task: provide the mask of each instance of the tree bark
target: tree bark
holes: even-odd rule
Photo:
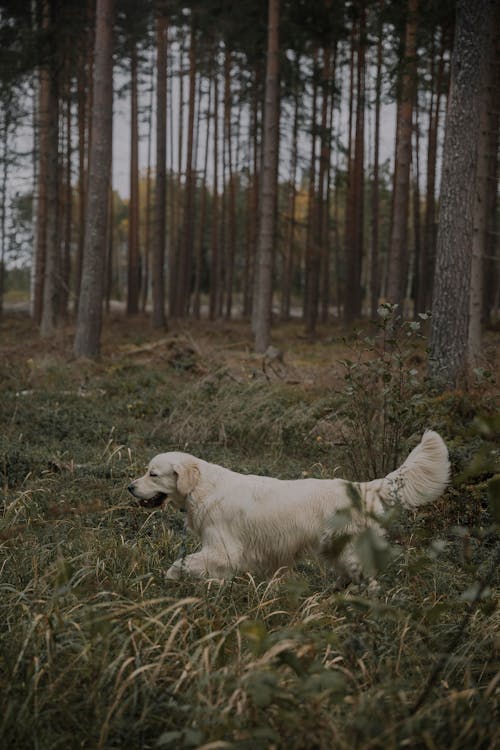
[[[226,258],[226,270],[225,285],[226,289],[225,318],[230,319],[232,310],[236,236],[236,207],[235,180],[233,172],[233,163],[232,152],[233,152],[231,115],[232,109],[231,74],[231,52],[226,48],[225,61],[225,93],[224,110],[227,156],[227,166],[228,172],[227,176],[228,186],[227,225],[226,245],[227,249]]]
[[[156,141],[156,169],[155,192],[155,221],[153,239],[152,266],[152,324],[154,328],[164,328],[166,324],[165,307],[165,292],[164,273],[166,242],[166,127],[167,81],[166,73],[167,59],[167,44],[168,28],[167,19],[163,16],[159,16],[156,21],[157,55]]]
[[[58,305],[61,279],[60,273],[59,220],[59,202],[60,198],[59,179],[59,74],[57,61],[54,56],[56,51],[53,49],[49,65],[48,118],[47,147],[47,181],[46,246],[42,312],[40,327],[40,333],[43,338],[53,337],[59,317]],[[52,6],[49,12],[56,13]],[[53,14],[50,22],[56,21]]]
[[[279,0],[269,0],[268,35],[263,146],[262,195],[260,206],[260,213],[258,247],[257,286],[254,315],[255,351],[263,353],[269,346],[272,315],[272,294],[273,252],[275,228],[276,208],[279,120],[279,25],[280,9]]]
[[[40,325],[42,317],[43,298],[47,237],[47,180],[48,158],[48,122],[49,100],[49,72],[45,66],[40,69],[39,78],[39,94],[38,115],[39,133],[38,146],[39,160],[38,183],[37,217],[36,222],[37,226],[36,243],[34,290],[33,299],[33,317],[36,324]]]
[[[495,20],[495,0],[477,0],[473,3],[463,0],[457,0],[455,38],[452,58],[450,92],[447,116],[443,160],[441,194],[430,344],[429,372],[432,380],[443,388],[452,388],[466,384],[470,350],[471,272],[474,243],[474,214],[477,184],[476,180],[481,123],[480,119],[481,105],[488,74],[488,68],[493,56],[492,32]]]
[[[218,162],[219,158],[218,139],[218,109],[219,105],[218,84],[218,70],[216,65],[216,69],[214,77],[214,115],[213,160],[212,206],[212,218],[211,225],[212,229],[211,246],[210,283],[209,314],[210,320],[214,320],[217,312],[217,303],[219,288],[219,206],[218,183]]]
[[[418,281],[416,301],[416,312],[424,312],[430,309],[432,301],[432,292],[434,273],[436,237],[436,182],[437,146],[440,118],[441,101],[444,84],[444,55],[445,49],[444,32],[441,32],[441,47],[436,76],[433,71],[434,63],[431,67],[431,74],[435,89],[432,93],[429,116],[427,158],[426,206],[424,222],[424,232],[422,249],[418,271]]]
[[[139,310],[139,303],[141,276],[141,263],[139,245],[139,217],[138,152],[138,91],[137,70],[138,66],[136,46],[133,42],[130,55],[131,73],[131,115],[130,138],[130,188],[128,234],[128,274],[127,297],[127,315],[136,315]]]
[[[365,95],[365,19],[366,11],[363,5],[360,9],[360,13],[357,45],[357,70],[356,83],[357,91],[355,137],[354,142],[354,157],[352,161],[351,176],[349,188],[351,195],[349,203],[350,211],[348,219],[352,223],[349,231],[350,247],[346,247],[347,259],[347,285],[344,312],[346,322],[350,323],[361,316],[362,308],[362,299],[361,278],[364,235],[363,231],[364,211],[364,139]]]
[[[86,220],[82,281],[74,346],[74,354],[79,357],[95,357],[99,354],[102,319],[102,307],[106,245],[106,227],[111,161],[113,86],[113,38],[114,0],[97,0],[95,50],[94,85],[94,103],[92,117],[92,145],[90,154],[88,208]]]
[[[298,58],[295,77],[294,106],[291,155],[290,177],[288,201],[288,221],[286,241],[283,261],[281,303],[281,316],[283,320],[288,320],[290,316],[294,266],[295,225],[296,217],[296,203],[297,189],[296,184],[297,176],[298,154],[299,108],[299,100],[298,81],[300,60]]]
[[[380,185],[379,169],[380,163],[380,129],[381,107],[382,71],[383,31],[383,24],[381,18],[381,13],[383,9],[385,0],[379,0],[379,21],[377,45],[375,89],[375,114],[373,180],[371,198],[371,252],[370,285],[371,317],[376,320],[380,291],[379,252],[379,219]]]
[[[201,189],[201,196],[200,215],[198,229],[198,241],[196,254],[193,311],[196,319],[200,319],[201,315],[201,292],[204,249],[204,245],[206,233],[206,217],[208,161],[210,138],[210,118],[212,84],[210,80],[209,82],[207,112],[205,128],[205,135],[204,162]]]
[[[316,327],[319,283],[318,220],[318,198],[316,186],[317,158],[316,148],[317,140],[317,110],[318,88],[317,76],[318,56],[317,48],[313,54],[313,86],[311,110],[311,145],[309,174],[307,227],[304,272],[304,318],[306,335],[313,336]]]
[[[483,72],[485,78],[481,80],[479,119],[479,130],[476,175],[476,187],[473,211],[473,226],[470,285],[469,320],[467,348],[467,364],[470,371],[481,364],[481,343],[485,314],[485,280],[486,252],[488,245],[488,221],[490,217],[490,194],[493,189],[496,196],[496,184],[490,184],[491,176],[491,163],[496,161],[497,151],[491,152],[492,138],[491,140],[492,112],[498,111],[498,90],[495,86],[496,70],[499,61],[495,59],[498,40],[495,31],[499,29],[498,21],[500,17],[500,11],[497,6],[497,12],[492,14],[492,24],[488,31],[488,38],[484,40],[485,68]]]
[[[389,261],[387,295],[389,301],[399,305],[401,314],[405,291],[406,279],[404,271],[407,266],[407,247],[409,200],[412,127],[412,117],[416,71],[416,41],[418,0],[408,0],[408,15],[406,23],[403,68],[397,108],[396,147],[394,170],[394,190],[391,235],[389,247]]]
[[[193,229],[195,221],[194,212],[194,187],[193,164],[195,105],[196,81],[196,39],[193,27],[190,36],[189,59],[188,125],[186,149],[186,159],[184,197],[183,228],[181,251],[181,256],[179,260],[179,269],[178,292],[176,312],[177,317],[184,317],[189,313],[193,246]]]

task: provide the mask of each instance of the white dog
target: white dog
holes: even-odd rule
[[[340,479],[326,480],[310,478],[297,480],[280,480],[263,476],[243,475],[181,452],[171,452],[156,455],[150,463],[146,474],[129,485],[128,489],[145,507],[159,507],[171,502],[174,507],[186,510],[186,526],[201,538],[202,546],[200,551],[175,561],[166,574],[169,579],[178,579],[183,572],[199,577],[225,578],[244,571],[273,571],[283,566],[288,566],[304,555],[311,554],[325,558],[333,557],[340,534],[353,534],[369,526],[378,526],[376,520],[388,507],[399,503],[403,508],[414,508],[436,500],[445,489],[449,476],[448,450],[437,432],[427,431],[420,442],[400,467],[384,478],[362,483],[355,483]],[[333,562],[340,571],[355,579],[361,570],[352,544],[347,544]],[[346,520],[346,528],[341,528],[342,515]]]

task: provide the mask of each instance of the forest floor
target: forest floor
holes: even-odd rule
[[[494,477],[499,472],[498,331],[487,332],[485,366],[468,392],[435,393],[425,381],[425,339],[405,332],[400,343],[344,334],[339,326],[321,326],[314,340],[305,339],[300,322],[278,324],[272,338],[281,355],[255,356],[249,326],[243,322],[191,323],[154,333],[146,315],[130,320],[114,312],[105,322],[100,359],[78,362],[71,356],[73,327],[63,327],[52,341],[42,341],[26,313],[10,311],[0,319],[0,482],[0,607],[0,742],[3,747],[30,748],[271,748],[293,750],[374,748],[492,748],[500,744],[499,489]],[[129,479],[140,474],[153,454],[170,449],[185,450],[238,471],[292,478],[311,476],[371,479],[415,445],[426,428],[438,429],[449,446],[453,479],[442,499],[414,514],[402,513],[390,521],[384,553],[365,549],[366,572],[378,571],[379,590],[376,596],[363,583],[339,589],[333,572],[309,559],[268,579],[246,574],[227,582],[165,581],[165,570],[183,548],[196,549],[196,540],[183,532],[183,515],[173,510],[149,511],[133,506],[126,490]]]

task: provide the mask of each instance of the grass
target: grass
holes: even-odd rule
[[[498,457],[493,386],[476,393],[427,395],[418,415],[422,425],[439,428],[449,445],[456,481],[434,506],[395,520],[390,530],[391,556],[375,599],[360,585],[338,591],[332,573],[311,561],[302,561],[292,572],[278,571],[271,580],[244,575],[222,584],[193,581],[167,582],[163,573],[182,548],[195,549],[196,540],[184,536],[181,513],[144,511],[130,505],[126,490],[129,476],[136,476],[155,451],[182,448],[237,470],[287,477],[349,475],[349,452],[335,433],[336,414],[346,410],[342,395],[342,344],[327,331],[314,344],[297,338],[293,327],[279,329],[280,344],[285,348],[286,372],[263,372],[260,360],[250,353],[248,331],[243,325],[200,327],[168,334],[161,345],[143,322],[110,321],[99,363],[75,363],[69,355],[70,330],[43,350],[28,320],[20,316],[2,322],[0,478],[2,489],[0,559],[0,739],[3,747],[30,748],[278,748],[297,749],[495,748],[500,742],[500,638],[497,569],[478,603],[469,589],[491,570],[499,541],[487,501],[487,483]],[[436,664],[440,669],[431,687],[427,682]]]

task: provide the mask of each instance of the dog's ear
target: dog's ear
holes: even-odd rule
[[[185,496],[193,492],[199,482],[200,474],[198,466],[192,462],[188,462],[183,464],[178,464],[174,466],[174,471],[177,476],[177,489],[179,493]]]

